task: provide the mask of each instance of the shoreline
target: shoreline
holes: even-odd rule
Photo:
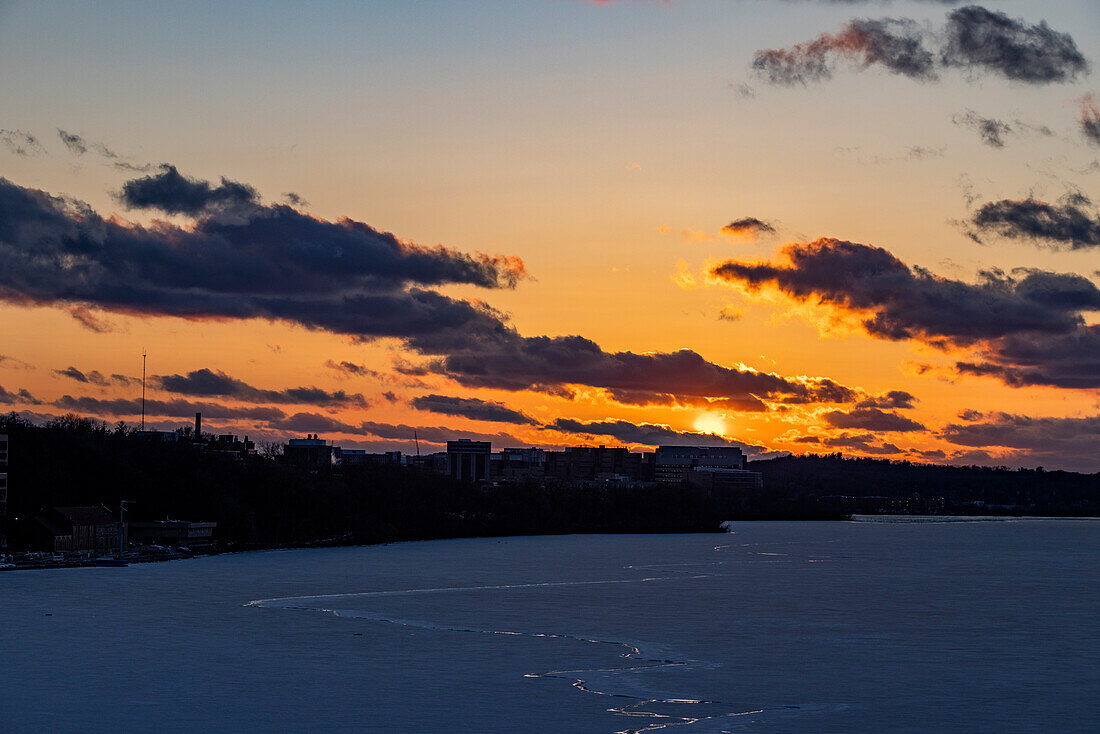
[[[503,535],[456,535],[367,542],[358,542],[341,538],[332,538],[289,544],[199,549],[174,548],[170,550],[151,554],[130,551],[122,558],[106,555],[95,558],[52,558],[16,559],[0,563],[0,571],[48,570],[70,568],[126,567],[130,565],[187,560],[205,556],[281,551],[378,546],[462,539],[502,539],[532,537],[592,535],[634,535],[727,534],[731,532],[727,526],[734,523],[761,523],[784,522],[815,524],[826,522],[837,522],[861,524],[879,524],[966,523],[1025,521],[1100,521],[1100,516],[988,515],[964,515],[854,514],[843,518],[817,519],[762,519],[722,521],[720,528],[694,531],[679,530],[638,532],[603,530],[587,532],[561,533],[552,532]]]

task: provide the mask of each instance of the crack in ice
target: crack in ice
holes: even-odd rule
[[[589,694],[631,700],[630,704],[607,708],[608,712],[621,717],[651,719],[647,725],[619,730],[614,734],[641,734],[675,726],[685,726],[720,718],[798,710],[800,706],[781,706],[740,711],[724,711],[707,715],[679,715],[657,711],[653,707],[682,705],[732,707],[731,703],[714,700],[687,698],[652,698],[600,689],[590,685],[587,676],[600,673],[613,674],[694,666],[715,667],[715,664],[686,659],[680,660],[645,657],[639,644],[559,633],[526,632],[458,626],[421,620],[403,619],[365,610],[345,608],[333,603],[345,600],[435,594],[558,587],[648,583],[675,580],[712,578],[720,574],[675,569],[671,566],[687,566],[704,564],[668,564],[649,566],[627,566],[632,569],[663,572],[671,575],[639,578],[586,581],[561,581],[457,587],[442,587],[361,592],[341,594],[298,596],[248,601],[244,606],[327,613],[338,617],[353,618],[422,629],[491,635],[571,640],[588,644],[613,645],[627,649],[619,656],[639,663],[631,666],[548,671],[524,674],[528,678],[551,678],[569,681],[572,687]],[[324,602],[320,605],[309,605],[310,601]]]

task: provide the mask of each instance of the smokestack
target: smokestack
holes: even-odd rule
[[[194,438],[195,441],[201,441],[201,412],[196,412],[195,415]]]

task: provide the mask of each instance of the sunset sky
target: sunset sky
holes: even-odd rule
[[[951,1],[624,0],[395,0],[388,2],[120,3],[0,2],[0,404],[38,422],[69,412],[132,425],[140,421],[142,350],[148,351],[147,425],[166,429],[186,425],[201,410],[205,429],[277,441],[314,432],[346,447],[412,451],[414,429],[429,452],[451,437],[490,437],[496,447],[704,443],[745,446],[751,455],[828,453],[946,463],[1100,470],[1100,2]]]

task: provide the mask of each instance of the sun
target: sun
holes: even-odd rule
[[[706,433],[711,433],[720,435],[724,435],[726,428],[726,423],[724,419],[718,415],[713,413],[703,413],[694,421],[694,429],[699,432]]]

